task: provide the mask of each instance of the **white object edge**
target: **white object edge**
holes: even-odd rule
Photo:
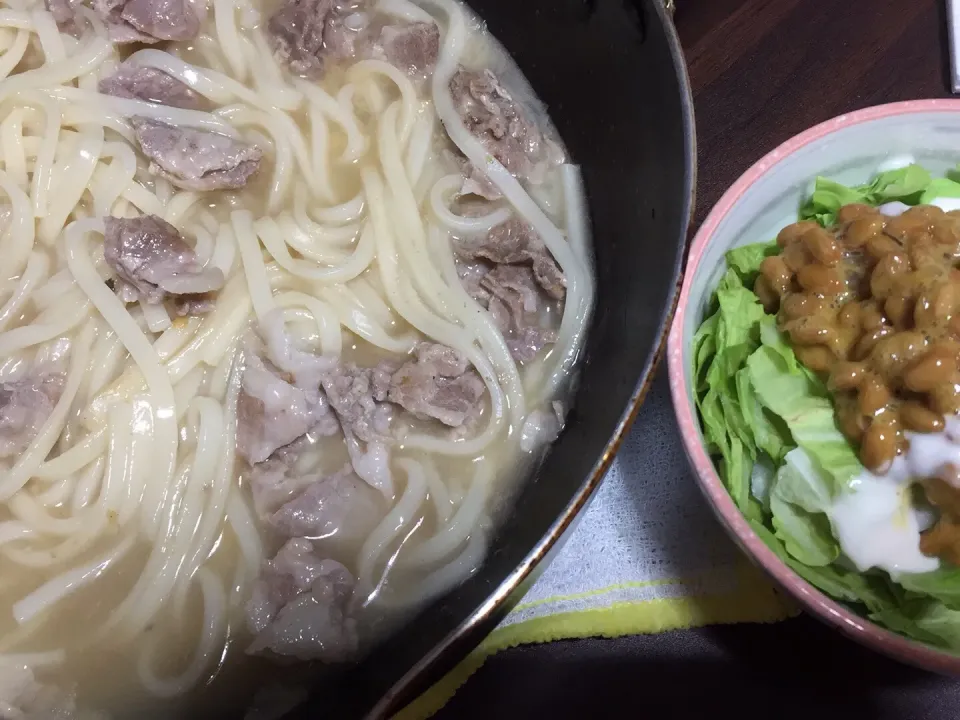
[[[946,0],[951,74],[951,80],[952,92],[956,94],[960,93],[960,48],[957,47],[960,42],[960,0]]]

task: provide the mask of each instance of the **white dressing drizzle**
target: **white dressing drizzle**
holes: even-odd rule
[[[909,445],[905,452],[897,457],[885,475],[877,475],[865,470],[851,483],[850,491],[836,498],[827,513],[843,551],[861,572],[874,567],[886,570],[892,574],[928,572],[939,567],[939,560],[921,554],[919,547],[920,532],[932,524],[933,518],[928,508],[917,506],[910,488],[912,484],[926,478],[940,476],[956,485],[955,473],[940,473],[948,466],[960,467],[960,417],[947,418],[945,431],[935,433],[906,433]]]

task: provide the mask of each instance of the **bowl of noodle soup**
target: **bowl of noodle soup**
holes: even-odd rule
[[[675,290],[692,186],[692,121],[679,48],[659,3],[518,9],[501,2],[418,0],[3,0],[0,9],[0,499],[0,717],[275,717],[298,704],[306,714],[389,716],[471,647],[505,612],[595,488],[642,397]],[[532,29],[568,43],[527,42]]]

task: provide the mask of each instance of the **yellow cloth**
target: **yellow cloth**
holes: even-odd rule
[[[396,720],[423,720],[438,712],[491,654],[519,645],[586,637],[617,637],[634,634],[648,634],[710,625],[746,622],[767,623],[779,621],[798,613],[795,604],[772,587],[760,571],[745,559],[736,569],[738,577],[733,590],[720,594],[689,595],[638,602],[621,602],[582,611],[558,613],[498,627],[464,660],[418,699],[395,716]],[[599,595],[627,586],[621,585],[591,591],[590,595]],[[685,584],[683,579],[654,581],[646,584]],[[569,599],[556,597],[541,602]],[[525,605],[521,603],[515,611],[523,609]]]

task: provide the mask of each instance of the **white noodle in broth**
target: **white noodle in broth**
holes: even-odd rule
[[[333,11],[359,38],[353,54],[323,60],[323,73],[295,72],[279,52],[268,20],[282,2],[193,0],[185,7],[200,20],[195,39],[144,45],[115,43],[117,29],[91,8],[63,0],[0,0],[0,554],[0,674],[0,717],[25,717],[50,708],[74,718],[93,710],[124,716],[138,707],[168,707],[173,717],[190,703],[247,702],[236,679],[270,676],[248,653],[336,662],[358,657],[388,629],[472,574],[482,562],[496,516],[562,426],[568,390],[589,321],[594,289],[588,227],[578,169],[565,162],[558,135],[509,57],[457,0],[380,0]],[[142,125],[212,133],[254,149],[256,171],[223,190],[186,180],[140,146]],[[179,231],[191,259],[190,278],[219,278],[214,291],[171,290],[185,275],[138,284],[117,274],[110,228],[151,215]],[[494,72],[539,140],[520,139],[521,152],[538,153],[535,172],[517,171],[465,122],[452,82],[462,70]],[[259,371],[270,389],[306,401],[314,414],[303,431],[251,458],[248,381]],[[101,82],[130,67],[149,70],[181,87],[197,104],[178,108],[141,97],[102,94]],[[284,531],[279,515],[325,483],[347,483],[321,502],[346,502],[327,536]],[[387,52],[390,31],[438,26],[438,54],[424,71],[411,71]],[[470,248],[512,223],[537,241],[536,250],[501,260]],[[410,380],[474,395],[469,408],[409,406],[401,397]],[[374,431],[351,420],[327,384],[339,374],[384,390],[361,388]],[[270,578],[295,550],[309,582],[281,599]],[[269,469],[280,468],[285,496],[265,512],[261,484]],[[289,625],[309,605],[313,625],[291,642]],[[526,129],[496,109],[508,137]],[[436,374],[453,357],[460,369]]]

